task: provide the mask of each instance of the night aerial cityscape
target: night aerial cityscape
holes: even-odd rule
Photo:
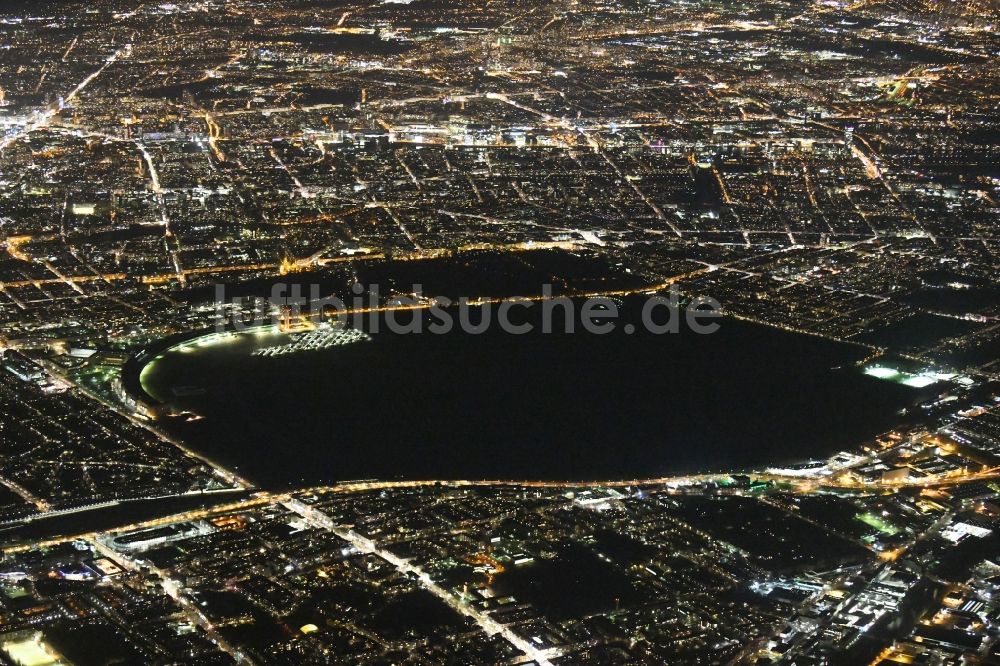
[[[1000,664],[1000,0],[1,0],[0,30],[0,666],[416,664],[480,665],[739,664],[931,666]]]

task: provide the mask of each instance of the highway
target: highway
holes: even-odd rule
[[[114,532],[124,532],[174,523],[207,518],[267,504],[291,502],[297,495],[349,494],[425,488],[530,488],[560,491],[593,488],[655,488],[658,493],[677,494],[699,492],[702,484],[729,478],[731,474],[748,473],[755,481],[767,481],[789,485],[787,492],[807,494],[827,490],[848,490],[865,493],[878,494],[906,488],[932,488],[1000,478],[1000,467],[991,467],[975,473],[954,473],[888,482],[879,480],[864,482],[850,479],[841,474],[790,475],[773,472],[725,472],[651,478],[566,481],[521,480],[373,480],[347,481],[333,485],[310,487],[287,492],[258,491],[249,499],[231,502],[118,527]],[[93,532],[4,547],[1,552],[19,552],[36,547],[95,537]],[[731,490],[721,489],[725,492],[741,493],[739,489]]]

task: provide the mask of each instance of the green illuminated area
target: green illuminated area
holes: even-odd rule
[[[2,642],[2,650],[13,662],[22,666],[62,666],[68,664],[53,649],[42,640],[41,633],[30,637]]]
[[[963,383],[965,378],[959,377],[954,373],[927,371],[913,373],[882,365],[873,365],[865,368],[865,374],[882,380],[889,381],[914,388],[924,388],[940,382],[953,380]]]
[[[883,534],[889,536],[894,536],[900,532],[899,528],[885,521],[873,513],[868,512],[859,514],[855,517],[867,525],[877,530]]]

